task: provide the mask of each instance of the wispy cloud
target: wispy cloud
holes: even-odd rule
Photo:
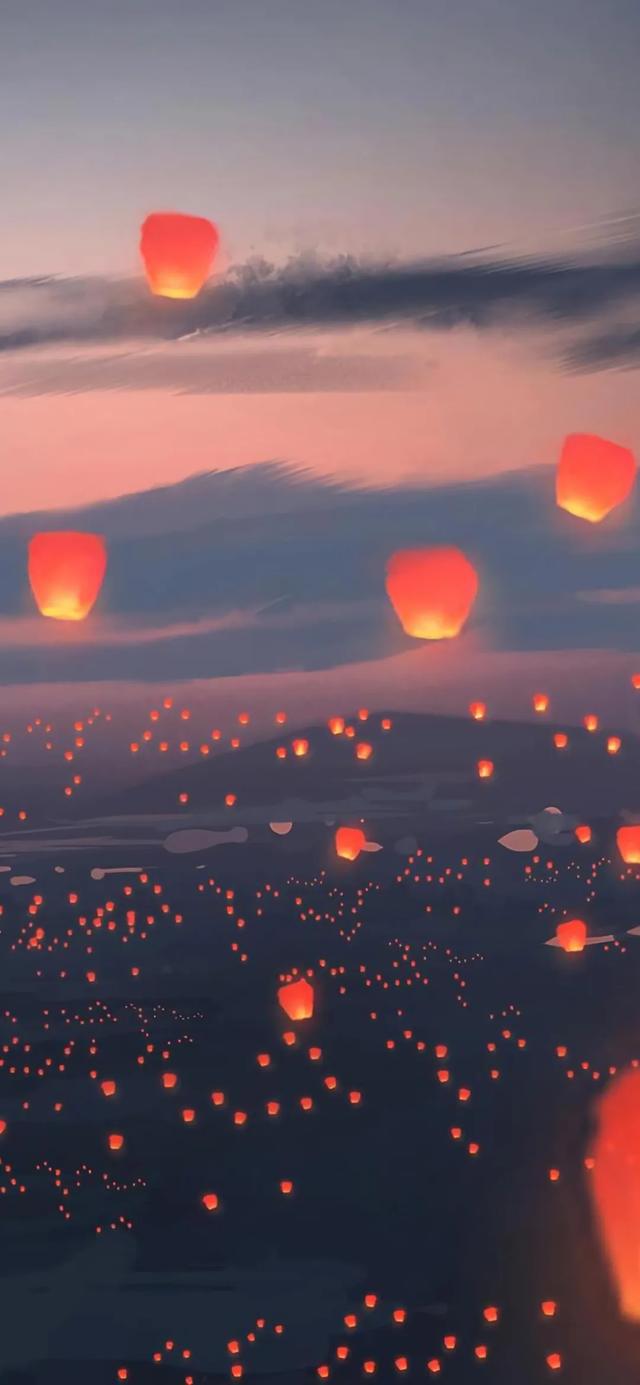
[[[581,601],[596,605],[615,606],[627,605],[636,606],[640,604],[640,587],[635,586],[620,588],[605,588],[576,592],[576,598]]]
[[[640,326],[619,325],[597,334],[589,336],[573,345],[567,354],[567,363],[575,369],[584,370],[622,368],[633,369],[640,365]]]
[[[346,257],[325,265],[305,258],[277,268],[261,260],[235,268],[192,301],[178,302],[151,298],[142,282],[130,280],[41,278],[0,284],[0,351],[8,352],[46,345],[162,341],[240,330],[275,331],[346,324],[411,322],[429,330],[444,330],[466,324],[482,330],[495,326],[540,323],[567,327],[583,325],[616,308],[640,298],[640,255],[612,253],[589,261],[492,259],[470,256],[405,264],[372,265]]]
[[[257,610],[232,612],[223,615],[195,620],[153,625],[128,624],[111,619],[93,617],[81,622],[62,622],[34,617],[0,618],[0,641],[5,649],[34,648],[50,646],[53,650],[63,647],[88,650],[94,645],[114,648],[153,644],[166,641],[205,636],[224,631],[247,629],[260,623],[261,611]]]
[[[71,353],[68,348],[6,355],[0,366],[0,396],[30,397],[96,391],[168,390],[177,394],[278,394],[385,391],[413,388],[424,383],[425,371],[418,360],[388,350],[378,355],[343,349],[332,354],[299,343],[295,349],[221,350],[201,337],[176,345],[157,345],[136,351],[121,350],[117,352],[88,348],[86,354]]]

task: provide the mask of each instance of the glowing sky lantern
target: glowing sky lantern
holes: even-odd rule
[[[584,950],[587,934],[586,924],[581,919],[573,919],[559,924],[556,929],[556,937],[563,950],[568,953],[580,952]]]
[[[479,778],[484,779],[492,778],[494,771],[494,764],[491,760],[485,759],[477,761],[477,773]]]
[[[597,1109],[597,1131],[592,1152],[594,1159],[588,1182],[600,1240],[616,1289],[620,1312],[625,1318],[640,1322],[640,1069],[629,1069],[613,1080],[601,1097]]]
[[[416,638],[435,640],[455,637],[463,627],[469,615],[478,591],[478,576],[472,564],[458,548],[435,547],[426,549],[399,551],[387,563],[386,590],[392,605],[406,633]]]
[[[549,696],[545,693],[534,693],[532,701],[534,711],[539,714],[545,713],[549,707]]]
[[[486,717],[487,710],[485,702],[479,701],[474,701],[469,704],[469,712],[472,718],[476,720],[484,720]]]
[[[575,829],[575,834],[578,841],[582,844],[588,844],[592,838],[592,830],[590,826],[586,824],[580,824]]]
[[[335,844],[337,855],[346,860],[355,861],[365,847],[366,843],[365,835],[362,829],[350,827],[342,827],[337,830],[335,838]]]
[[[556,497],[558,506],[576,516],[594,523],[599,522],[628,497],[634,484],[636,469],[635,460],[631,450],[593,435],[573,433],[565,439],[556,475]]]
[[[141,227],[140,249],[149,286],[155,295],[175,299],[190,299],[196,297],[209,275],[219,242],[218,232],[214,224],[205,218],[170,212],[149,214]]]
[[[41,614],[49,618],[66,621],[80,621],[86,618],[98,597],[107,566],[107,553],[104,539],[97,534],[69,531],[40,532],[30,539],[28,551],[28,575],[33,594]]]
[[[628,864],[640,864],[640,825],[630,825],[619,828],[616,835],[616,843],[623,860]]]
[[[278,989],[278,1001],[281,1007],[290,1019],[296,1021],[306,1020],[312,1017],[314,1006],[314,991],[312,986],[304,977],[296,981],[285,984]]]

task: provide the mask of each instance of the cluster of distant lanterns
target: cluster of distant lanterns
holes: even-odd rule
[[[631,1071],[618,1078],[606,1091],[599,1106],[592,1167],[591,1195],[603,1245],[616,1284],[621,1311],[628,1318],[640,1322],[640,1257],[636,1229],[640,1223],[640,1071]],[[467,623],[479,591],[479,576],[468,556],[456,547],[438,546],[395,552],[386,565],[386,592],[403,630],[414,639],[434,641],[455,638]],[[28,543],[28,576],[35,601],[42,616],[61,621],[82,621],[89,615],[100,593],[107,568],[107,550],[104,538],[96,534],[71,531],[38,532]],[[192,299],[199,293],[211,273],[219,243],[217,227],[205,218],[173,213],[152,213],[141,227],[140,250],[151,293],[170,299]],[[631,450],[596,436],[575,433],[565,439],[556,473],[556,500],[558,507],[585,521],[598,524],[629,497],[635,481],[636,463]],[[281,1009],[294,1021],[308,1020],[314,1013],[314,988],[306,977],[286,981],[277,992]],[[341,827],[336,834],[336,853],[346,861],[355,861],[363,850],[376,849],[359,827]],[[559,923],[556,932],[559,945],[567,952],[582,952],[587,940],[587,925],[578,918]],[[640,827],[628,826],[618,829],[618,847],[625,862],[640,863]],[[479,777],[490,777],[494,769],[491,761],[478,761]],[[534,710],[545,711],[549,701],[545,694],[535,694]],[[122,1148],[123,1135],[110,1134],[109,1145],[113,1151]],[[486,710],[481,703],[471,705],[471,714],[481,721]],[[295,755],[307,754],[308,742],[300,740],[293,745]],[[217,1205],[217,1195],[208,1193],[203,1200],[209,1211]],[[589,841],[591,829],[583,828],[580,841]],[[344,722],[329,727],[338,735],[344,728]]]
[[[386,593],[405,633],[421,641],[455,638],[466,624],[479,591],[479,576],[469,557],[456,547],[438,546],[395,552],[386,565]],[[28,571],[31,588],[40,614],[60,621],[82,621],[88,616],[98,597],[108,565],[105,539],[93,533],[56,531],[36,534],[29,544]],[[211,272],[220,241],[216,225],[206,218],[174,212],[155,212],[146,217],[140,231],[140,251],[149,287],[154,295],[171,299],[192,299],[199,293]],[[572,434],[564,442],[556,474],[556,500],[559,507],[584,520],[597,524],[628,498],[635,480],[636,462],[630,449],[592,435]]]

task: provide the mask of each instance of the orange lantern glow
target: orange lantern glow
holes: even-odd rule
[[[314,989],[304,977],[295,982],[288,983],[280,987],[277,994],[280,1006],[291,1020],[300,1021],[312,1018],[314,1007]]]
[[[343,734],[345,727],[345,718],[338,716],[332,716],[328,722],[328,727],[332,735],[337,736]]]
[[[477,763],[477,769],[478,777],[482,779],[487,779],[493,777],[494,765],[491,760],[479,760]]]
[[[534,711],[539,714],[545,713],[548,709],[549,705],[549,698],[547,694],[543,693],[535,693],[532,700]]]
[[[487,708],[485,703],[480,701],[476,701],[469,704],[469,712],[472,718],[476,720],[484,720],[486,717]]]
[[[336,831],[335,844],[337,855],[346,860],[355,861],[365,846],[366,840],[364,832],[360,828],[341,827]]]
[[[366,742],[358,742],[356,745],[356,758],[362,761],[365,761],[371,758],[373,752],[373,748],[371,744]]]
[[[415,638],[434,640],[456,637],[468,618],[478,591],[478,575],[467,557],[458,548],[437,547],[428,549],[399,551],[387,563],[386,584],[387,594],[405,632]]]
[[[573,919],[559,924],[556,929],[556,937],[563,950],[568,953],[581,952],[584,948],[587,935],[587,926],[581,919]]]
[[[640,864],[640,825],[630,825],[619,828],[616,834],[616,843],[623,860],[628,864]]]
[[[107,563],[106,545],[103,538],[95,534],[70,531],[40,532],[30,539],[28,553],[28,575],[32,591],[41,614],[49,618],[67,621],[79,621],[85,619],[93,607],[103,582]]]
[[[297,738],[292,743],[293,754],[298,758],[306,756],[309,750],[309,743],[307,739],[303,738]]]
[[[599,722],[599,717],[595,714],[587,714],[583,719],[583,723],[587,731],[592,733],[598,730]]]
[[[628,449],[593,435],[573,434],[565,439],[556,475],[556,499],[559,507],[578,517],[594,523],[600,522],[630,494],[635,479],[636,465],[632,452]]]
[[[568,734],[563,732],[559,732],[554,734],[553,740],[554,744],[557,749],[563,749],[567,748],[568,742]]]
[[[177,213],[151,213],[145,220],[141,228],[140,249],[149,286],[155,295],[173,299],[190,299],[196,296],[209,276],[219,239],[216,227],[205,218]]]
[[[592,830],[590,826],[586,824],[583,824],[576,827],[575,834],[578,841],[582,844],[588,844],[592,838]]]
[[[588,1180],[599,1237],[617,1293],[620,1312],[625,1318],[640,1322],[640,1070],[628,1069],[608,1086],[599,1101],[596,1118],[597,1124],[595,1143],[593,1149],[594,1161]]]

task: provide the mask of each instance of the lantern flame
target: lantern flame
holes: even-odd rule
[[[427,549],[400,551],[393,555],[387,564],[386,585],[387,594],[405,632],[417,639],[438,640],[457,636],[468,618],[478,591],[478,575],[467,557],[458,548],[436,547]]]
[[[282,986],[278,989],[278,1001],[281,1007],[290,1019],[296,1021],[306,1020],[312,1018],[314,1007],[314,989],[304,977],[299,980]]]
[[[625,863],[630,864],[640,864],[640,825],[630,825],[619,828],[616,835],[616,842],[620,853]]]
[[[198,294],[209,275],[219,241],[218,232],[214,224],[205,218],[177,213],[151,213],[141,227],[140,249],[149,286],[155,295],[173,299],[192,299]]]
[[[621,1316],[636,1322],[640,1321],[640,1070],[629,1069],[615,1078],[602,1095],[597,1108],[597,1131],[593,1150],[594,1160],[589,1177],[589,1185],[600,1242],[616,1289]]]
[[[556,498],[558,506],[573,515],[593,523],[598,523],[629,496],[635,480],[636,463],[631,450],[593,435],[573,434],[565,439],[556,475]]]
[[[28,558],[28,575],[33,594],[41,614],[49,618],[66,621],[82,621],[88,616],[97,598],[106,572],[107,558],[105,540],[96,534],[67,531],[39,532],[29,541]]]
[[[556,929],[556,937],[563,950],[568,953],[580,952],[584,950],[587,934],[586,924],[581,919],[573,919],[559,924]]]
[[[360,828],[342,827],[336,831],[335,844],[337,855],[346,860],[355,861],[366,846],[366,840],[364,832]]]

